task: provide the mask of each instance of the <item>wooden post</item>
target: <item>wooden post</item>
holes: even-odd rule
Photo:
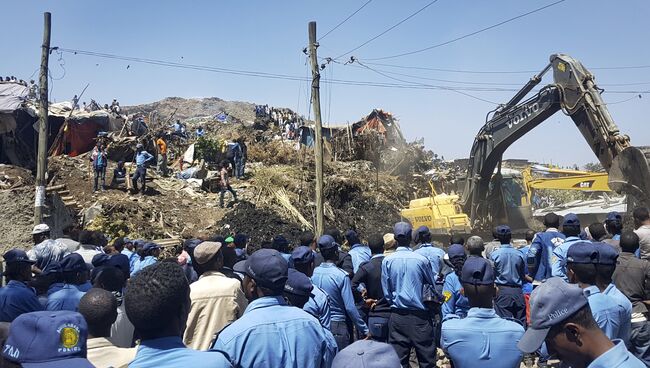
[[[322,128],[320,101],[320,92],[319,87],[320,75],[317,54],[317,50],[318,44],[316,40],[316,22],[313,21],[308,24],[309,42],[309,52],[312,71],[312,100],[315,122],[315,143],[314,147],[316,172],[316,236],[322,236],[324,229],[324,212],[323,189],[323,151]]]
[[[45,203],[45,197],[46,193],[45,189],[46,183],[45,177],[47,170],[48,121],[48,67],[50,47],[51,23],[51,14],[48,12],[44,12],[44,27],[40,75],[40,93],[39,114],[40,116],[39,123],[37,169],[35,195],[34,224],[39,224],[43,222],[43,215]]]

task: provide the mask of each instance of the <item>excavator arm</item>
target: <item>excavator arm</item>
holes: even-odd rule
[[[500,176],[500,164],[503,154],[509,146],[558,111],[561,110],[571,118],[604,168],[609,172],[609,186],[615,191],[634,196],[638,202],[647,204],[650,197],[650,170],[646,156],[647,149],[630,146],[629,137],[620,133],[600,95],[601,91],[595,84],[593,75],[578,61],[566,55],[556,54],[550,57],[550,62],[539,74],[535,76],[507,103],[499,107],[477,134],[470,153],[467,176],[461,204],[470,217],[473,227],[483,227],[492,226],[490,215],[495,210],[490,206],[495,201],[490,201],[490,183],[495,186],[492,177],[497,167],[499,171],[495,177],[498,183]],[[551,69],[553,70],[554,83],[544,87],[530,99],[520,102],[541,80],[543,75]]]

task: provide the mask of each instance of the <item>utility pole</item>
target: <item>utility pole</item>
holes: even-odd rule
[[[50,48],[51,22],[51,13],[45,11],[44,16],[44,27],[41,62],[40,77],[40,96],[39,113],[40,117],[39,122],[37,169],[35,196],[34,221],[36,225],[43,222],[43,216],[46,192],[45,188],[46,184],[45,177],[47,170],[48,120],[48,67]]]
[[[315,124],[315,147],[316,185],[316,236],[322,236],[324,229],[324,213],[323,190],[323,153],[322,126],[320,104],[320,92],[319,88],[320,76],[317,54],[318,44],[316,38],[316,22],[313,21],[308,24],[309,42],[309,53],[312,71],[312,103],[314,112]]]

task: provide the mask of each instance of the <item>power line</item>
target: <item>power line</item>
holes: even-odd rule
[[[522,14],[516,16],[492,25],[467,34],[457,37],[453,39],[417,50],[402,53],[393,55],[376,58],[368,58],[364,60],[382,60],[400,57],[414,54],[419,53],[453,43],[458,41],[492,29],[513,21],[527,16],[538,12],[566,1],[567,0],[558,0],[558,1]]]
[[[360,45],[334,58],[334,59],[338,59],[357,50],[371,42],[387,33],[398,26],[412,18],[430,6],[439,1],[437,0],[433,0],[426,5],[415,12],[411,14],[407,17],[399,21],[399,22],[366,41]]]
[[[632,100],[637,98],[640,99],[643,97],[641,96],[643,95],[639,94],[637,95],[636,95],[626,99],[614,102],[609,103],[605,103],[608,105],[612,105],[624,103]]]
[[[356,10],[342,21],[335,26],[318,39],[317,41],[320,41],[337,29],[346,22],[350,19],[365,7],[373,1],[374,0],[368,0],[368,1],[364,3],[361,7]]]
[[[401,69],[434,71],[465,74],[527,74],[540,72],[538,70],[521,70],[515,71],[493,70],[472,70],[452,69],[440,68],[426,67],[402,65],[369,62],[365,61],[363,62],[367,65],[372,65],[388,67]],[[637,65],[633,66],[618,66],[596,67],[589,67],[588,70],[615,70],[638,69],[646,69],[650,68],[650,65]]]

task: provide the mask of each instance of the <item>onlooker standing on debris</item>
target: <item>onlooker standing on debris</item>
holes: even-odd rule
[[[467,298],[463,293],[460,278],[463,266],[467,258],[462,245],[458,244],[453,244],[448,249],[448,258],[453,270],[445,276],[442,293],[443,299],[443,303],[441,307],[441,311],[443,320],[448,316],[453,314],[461,318],[465,317],[469,308],[469,302]]]
[[[364,313],[367,317],[367,323],[371,337],[379,341],[386,342],[388,338],[388,320],[390,316],[390,306],[384,296],[381,281],[381,266],[384,259],[384,241],[381,235],[376,234],[371,236],[369,240],[369,246],[371,253],[371,257],[369,261],[361,263],[352,280],[352,289],[355,293],[361,288],[360,294],[363,304]]]
[[[319,319],[322,326],[329,330],[331,327],[331,318],[330,301],[328,296],[323,289],[313,284],[312,294],[303,307],[305,311]],[[295,248],[291,255],[291,263],[296,270],[311,278],[314,270],[314,252],[309,246],[300,246]],[[312,242],[314,237],[313,233],[306,232],[302,235],[311,234]],[[305,237],[309,240],[309,235]]]
[[[243,288],[249,303],[243,316],[220,332],[212,349],[225,352],[235,367],[303,367],[308,368],[329,367],[336,353],[336,344],[331,335],[315,318],[299,308],[288,307],[282,295],[288,275],[288,265],[278,252],[272,249],[261,249],[250,256],[245,262],[246,275],[243,282]]]
[[[324,235],[319,238],[318,243],[320,252],[324,259],[323,263],[315,268],[312,278],[313,284],[323,289],[330,299],[331,323],[331,330],[340,351],[351,342],[352,337],[349,332],[351,329],[346,322],[349,320],[354,324],[361,335],[368,335],[368,328],[365,322],[361,318],[355,305],[351,287],[350,279],[347,273],[335,265],[338,259],[338,245],[332,236],[328,235]]]
[[[138,192],[138,179],[142,180],[141,181],[141,194],[144,194],[146,190],[146,163],[154,159],[154,157],[144,149],[143,145],[139,143],[136,146],[136,152],[135,156],[136,170],[134,174],[132,179],[133,183],[133,188],[134,192]]]
[[[113,171],[113,176],[111,182],[111,187],[115,187],[118,184],[124,184],[127,173],[124,163],[124,161],[118,161],[117,165]]]
[[[219,352],[201,352],[186,347],[181,340],[190,308],[190,287],[181,267],[174,263],[168,262],[162,262],[144,269],[131,279],[129,286],[126,290],[124,303],[128,317],[134,325],[141,339],[135,358],[129,366],[133,368],[174,368],[181,367],[204,368],[213,368],[232,367],[223,354]]]
[[[498,291],[495,285],[495,274],[489,262],[484,258],[472,257],[464,263],[460,276],[465,296],[468,298],[471,307],[465,318],[452,315],[442,324],[442,332],[441,339],[442,347],[449,355],[455,368],[476,367],[519,367],[523,354],[517,349],[516,345],[524,333],[524,328],[516,322],[502,319],[493,307],[493,300]],[[497,256],[498,249],[492,256]]]
[[[12,249],[3,255],[6,268],[3,274],[6,281],[6,286],[0,288],[0,322],[11,322],[21,314],[26,313],[44,310],[34,290],[27,285],[32,279],[32,275],[31,268],[34,263],[23,250],[17,249]]]
[[[345,234],[345,238],[350,249],[348,253],[352,258],[353,272],[356,273],[361,263],[369,261],[371,257],[371,252],[369,247],[361,242],[357,233],[353,230],[348,230]]]
[[[535,281],[542,281],[548,278],[552,277],[553,250],[558,246],[564,243],[566,236],[559,232],[560,217],[554,213],[549,213],[544,216],[543,222],[546,229],[544,232],[540,232],[536,234],[530,246],[530,248],[526,257],[527,261],[528,273]]]
[[[110,292],[99,288],[95,288],[88,291],[81,299],[79,305],[79,312],[84,318],[88,326],[87,355],[87,359],[94,365],[99,368],[126,368],[136,355],[136,348],[121,348],[114,345],[110,340],[111,327],[117,318],[117,311],[118,303],[116,297]]]
[[[579,218],[575,214],[570,213],[565,216],[563,221],[562,232],[565,236],[565,241],[561,244],[556,246],[553,251],[551,270],[552,276],[562,278],[568,282],[569,280],[566,273],[566,262],[567,252],[571,245],[582,240],[579,237],[581,231]]]
[[[157,138],[156,143],[158,153],[157,154],[157,171],[159,174],[164,176],[167,175],[167,144],[165,141],[162,133],[160,133]]]
[[[508,226],[502,225],[496,228],[496,232],[497,238],[500,242],[499,248],[492,252],[491,258],[494,263],[494,269],[496,276],[495,283],[497,286],[497,291],[494,303],[495,310],[500,317],[509,318],[513,318],[521,322],[522,326],[526,326],[526,310],[522,287],[526,280],[524,256],[511,244],[512,235],[511,230]]]
[[[643,207],[638,207],[633,212],[634,223],[636,228],[635,232],[639,238],[639,252],[638,254],[640,258],[645,260],[650,261],[650,213],[648,208]]]
[[[636,258],[635,255],[639,246],[639,238],[634,232],[626,231],[621,234],[620,241],[621,252],[618,258],[616,267],[612,277],[617,287],[632,303],[630,343],[630,350],[635,356],[643,361],[650,367],[650,322],[648,319],[650,300],[650,262]]]
[[[237,141],[240,147],[241,153],[241,158],[238,167],[238,173],[237,177],[240,179],[244,179],[245,173],[245,167],[247,160],[247,146],[243,137],[240,137]]]
[[[242,316],[248,304],[241,287],[241,283],[236,279],[226,277],[221,271],[223,264],[223,254],[222,243],[206,241],[201,243],[193,250],[193,265],[200,275],[199,280],[190,285],[190,294],[191,304],[187,322],[187,327],[184,334],[184,342],[187,346],[196,350],[208,350],[216,333],[220,331],[228,324],[236,320]]]
[[[388,341],[395,349],[403,366],[409,366],[409,359],[411,348],[415,350],[420,367],[436,367],[436,346],[432,316],[423,302],[423,293],[424,285],[429,285],[432,289],[436,283],[428,259],[414,252],[410,248],[412,229],[410,223],[400,222],[394,225],[395,238],[398,244],[397,250],[392,254],[386,257],[382,263],[382,284],[384,296],[391,307],[388,332]]]
[[[243,179],[243,151],[240,143],[240,139],[236,139],[234,142],[233,153],[233,160],[234,176],[238,179]]]
[[[228,159],[221,162],[220,175],[221,180],[220,184],[220,207],[223,208],[224,206],[224,197],[227,190],[232,194],[233,198],[233,202],[236,202],[237,200],[236,192],[232,188],[230,184],[229,175],[229,163]]]

